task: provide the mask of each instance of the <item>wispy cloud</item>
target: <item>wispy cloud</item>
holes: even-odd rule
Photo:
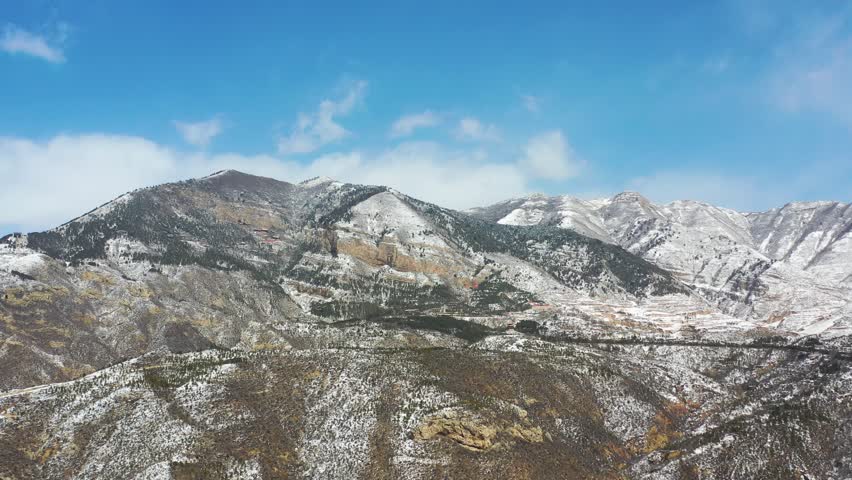
[[[50,35],[36,34],[23,29],[13,24],[7,24],[3,29],[2,36],[0,36],[0,50],[10,54],[29,55],[53,63],[62,63],[66,60],[63,49],[67,34],[68,28],[66,24],[58,24],[54,33]]]
[[[583,163],[573,151],[561,131],[549,131],[530,138],[523,155],[511,161],[494,158],[487,150],[478,147],[452,148],[433,142],[406,142],[394,147],[373,152],[359,150],[327,154],[310,161],[290,161],[269,155],[213,154],[174,149],[141,137],[103,134],[63,135],[39,141],[17,137],[0,137],[0,204],[17,206],[0,210],[0,225],[20,225],[25,230],[41,229],[57,225],[117,196],[140,187],[205,175],[215,171],[229,168],[294,182],[322,174],[346,182],[387,185],[419,198],[452,208],[466,208],[488,204],[530,192],[541,178],[571,177],[582,171]],[[628,181],[622,188],[636,190],[657,202],[690,199],[747,211],[778,206],[791,199],[822,198],[829,177],[840,191],[852,172],[845,158],[832,163],[804,166],[792,183],[734,173],[695,169],[657,171]]]
[[[326,145],[342,140],[352,134],[337,122],[336,118],[348,115],[358,103],[362,101],[366,93],[367,81],[356,81],[349,86],[342,98],[336,101],[326,99],[321,102],[317,110],[312,113],[300,113],[295,127],[290,134],[279,139],[278,150],[282,155],[295,154],[301,154],[313,152]]]
[[[387,185],[419,198],[452,208],[467,208],[491,203],[531,191],[533,183],[544,176],[554,178],[575,175],[576,158],[560,132],[547,132],[531,139],[525,154],[514,159],[496,158],[485,149],[473,144],[458,148],[432,142],[409,142],[376,151],[351,151],[326,154],[309,161],[296,161],[270,155],[212,154],[202,151],[189,152],[169,147],[142,137],[104,134],[60,135],[43,141],[17,137],[0,137],[0,204],[17,206],[13,209],[0,209],[0,225],[19,225],[28,230],[42,229],[60,224],[125,192],[144,186],[206,175],[214,171],[230,168],[294,182],[315,176],[328,176],[346,182]]]
[[[708,58],[701,66],[702,71],[713,74],[719,75],[728,71],[732,63],[730,57],[725,55]]]
[[[498,129],[495,125],[489,124],[485,124],[473,117],[463,117],[459,122],[455,132],[456,137],[460,140],[475,141],[490,141],[488,142],[500,141],[501,137]]]
[[[395,138],[402,137],[411,135],[416,129],[436,126],[441,123],[441,119],[439,115],[427,110],[421,113],[406,115],[401,117],[395,121],[390,130],[390,137]]]
[[[174,121],[173,124],[182,137],[189,144],[201,148],[207,147],[213,139],[220,134],[224,129],[222,118],[218,115],[208,120],[197,122],[190,122]]]
[[[576,155],[561,131],[555,130],[542,133],[530,139],[524,150],[524,155],[520,163],[531,176],[538,178],[561,180],[577,176],[583,163]]]
[[[826,114],[852,127],[852,69],[852,32],[848,29],[852,23],[852,13],[849,9],[826,15],[801,15],[783,26],[785,37],[791,39],[777,47],[773,66],[769,74],[768,89],[771,103],[780,109],[791,113],[814,112]]]
[[[95,133],[76,135],[59,135],[43,141],[17,137],[0,137],[0,204],[16,204],[16,209],[0,209],[0,224],[19,225],[24,229],[41,229],[57,225],[77,216],[123,193],[145,186],[205,175],[217,170],[233,168],[287,179],[288,165],[276,158],[264,155],[217,154],[213,155],[201,152],[188,152],[168,147],[142,137]]]
[[[541,98],[533,95],[524,94],[526,95],[521,95],[522,104],[526,110],[532,113],[538,113],[541,108]]]
[[[433,142],[408,142],[373,154],[359,151],[327,155],[318,159],[305,167],[303,176],[323,175],[351,182],[390,186],[406,194],[447,207],[461,209],[493,203],[511,196],[521,195],[529,191],[529,177],[517,163],[495,161],[485,152],[478,149],[455,149]]]

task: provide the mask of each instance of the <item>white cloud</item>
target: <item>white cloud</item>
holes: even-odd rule
[[[575,172],[578,164],[560,131],[542,133],[530,140],[526,154],[512,162],[495,159],[482,148],[449,148],[433,142],[406,142],[392,148],[374,152],[356,151],[323,155],[309,162],[295,162],[268,155],[214,154],[176,150],[140,137],[102,134],[61,135],[42,141],[11,137],[0,137],[0,206],[0,225],[19,225],[25,230],[38,230],[58,225],[124,193],[145,186],[203,176],[218,170],[233,169],[293,182],[320,175],[348,182],[391,186],[409,195],[444,206],[460,209],[488,204],[531,192],[539,178],[556,178],[567,172]],[[660,171],[628,181],[623,188],[637,191],[657,202],[691,199],[745,211],[767,209],[793,199],[823,199],[828,181],[835,191],[842,191],[850,172],[848,159],[839,159],[835,162],[821,165],[807,164],[789,181],[764,176],[752,177],[705,170],[680,170]]]
[[[29,229],[42,228],[58,225],[87,211],[125,192],[141,187],[176,180],[205,175],[219,169],[245,167],[253,171],[282,174],[278,161],[270,156],[247,157],[239,155],[221,155],[211,156],[176,151],[140,137],[96,134],[80,135],[60,135],[46,141],[33,141],[28,139],[0,137],[0,206],[0,224],[17,224]]]
[[[191,145],[202,148],[208,146],[214,137],[218,136],[223,131],[224,127],[222,120],[220,116],[216,116],[207,121],[193,122],[189,122],[173,121],[175,127],[186,142]]]
[[[480,141],[500,141],[500,133],[496,126],[488,124],[484,124],[474,117],[465,117],[460,120],[455,133],[457,138],[461,140]]]
[[[564,137],[561,131],[555,130],[540,134],[532,138],[526,145],[521,163],[533,176],[546,179],[559,180],[577,176],[582,165],[582,161],[578,158]]]
[[[35,34],[20,28],[12,24],[8,24],[4,27],[0,42],[0,50],[12,54],[20,54],[33,56],[54,63],[61,63],[65,61],[65,56],[63,50],[63,45],[67,36],[67,27],[64,23],[59,25],[55,34],[49,37]]]
[[[278,144],[278,150],[282,155],[311,153],[324,146],[341,140],[351,133],[336,121],[336,117],[347,116],[366,94],[367,82],[363,81],[358,81],[350,85],[343,98],[338,101],[323,100],[316,111],[310,114],[300,113],[295,127],[289,136],[280,138]]]
[[[522,104],[527,111],[534,113],[538,113],[541,108],[541,100],[539,97],[531,95],[521,95]]]
[[[805,65],[791,66],[774,77],[774,92],[776,104],[784,110],[791,112],[812,111],[827,113],[852,125],[852,92],[849,87],[852,83],[852,48],[847,52],[837,52],[822,62]]]
[[[319,158],[305,168],[305,176],[323,175],[357,183],[374,184],[390,186],[408,195],[446,207],[460,209],[492,203],[527,192],[529,178],[517,164],[491,161],[483,151],[453,150],[431,142],[409,142],[371,156],[358,152],[331,155]]]
[[[416,129],[436,126],[441,123],[441,118],[436,114],[428,110],[421,113],[402,116],[391,126],[390,135],[393,138],[411,135]]]
[[[524,158],[511,162],[493,159],[486,150],[478,148],[453,149],[431,142],[406,142],[393,148],[372,152],[356,151],[323,155],[310,162],[297,162],[266,155],[216,154],[184,151],[167,147],[141,137],[103,134],[61,135],[42,141],[12,137],[0,137],[0,206],[0,225],[21,225],[24,230],[43,229],[58,225],[124,193],[141,187],[206,175],[215,171],[229,168],[293,182],[321,175],[347,182],[386,185],[418,198],[452,208],[466,208],[495,202],[531,191],[531,184],[544,172],[531,169]],[[556,133],[560,146],[553,151],[536,147],[542,140],[531,141],[533,155],[556,155],[555,165],[545,162],[537,165],[553,175],[567,172],[563,162],[572,159],[560,134]],[[540,138],[554,137],[552,132]]]

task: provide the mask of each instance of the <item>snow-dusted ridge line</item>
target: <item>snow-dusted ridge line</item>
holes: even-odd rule
[[[30,395],[58,387],[66,387],[75,383],[86,382],[109,374],[117,370],[124,370],[143,363],[149,359],[151,353],[146,354],[107,366],[75,379],[62,382],[54,382],[23,388],[8,390],[0,393],[0,399],[8,398],[23,395]],[[234,350],[209,349],[179,354],[170,354],[171,357],[184,361],[200,361],[227,358],[238,358],[252,354],[249,352]],[[172,365],[167,363],[147,366],[142,368],[164,368]]]
[[[657,206],[636,192],[623,192],[608,199],[586,201],[567,196],[550,197],[533,195],[470,210],[470,214],[499,223],[522,225],[548,224],[570,229],[618,245],[677,275],[683,281],[702,291],[725,311],[741,318],[750,318],[802,332],[829,331],[839,335],[852,330],[852,205],[836,202],[791,202],[783,207],[756,213],[743,213],[697,201],[681,200]]]
[[[49,231],[58,231],[72,223],[84,221],[92,215],[108,213],[116,205],[129,202],[132,198],[134,192],[138,191],[138,189],[131,192],[127,192],[118,196],[111,200],[102,204],[95,208],[58,226],[48,230]]]
[[[212,178],[225,174],[236,172],[238,173],[238,171],[231,169],[224,169],[212,173],[208,175],[199,178],[199,180],[209,179]]]
[[[142,357],[137,357],[117,364],[108,366],[81,377],[71,380],[63,382],[56,382],[32,386],[30,387],[9,390],[4,392],[0,392],[0,399],[37,393],[55,387],[63,387],[71,385],[75,383],[88,381],[100,377],[104,375],[113,369],[129,366],[138,363]]]

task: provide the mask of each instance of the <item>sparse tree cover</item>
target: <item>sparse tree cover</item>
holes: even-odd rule
[[[801,314],[792,294],[778,287],[786,272],[775,260],[747,252],[724,235],[703,235],[692,250],[674,248],[692,233],[655,211],[652,220],[616,204],[583,234],[565,226],[559,210],[522,218],[541,218],[533,225],[497,224],[525,204],[521,199],[467,214],[442,208],[388,189],[316,180],[299,185],[228,171],[205,178],[135,191],[51,231],[6,237],[0,243],[0,424],[0,478],[30,478],[844,478],[852,475],[851,341],[847,332],[829,335],[809,331],[836,319],[811,305]],[[839,294],[822,286],[812,294],[829,303]],[[766,309],[780,298],[789,309]],[[539,196],[536,205],[561,206]],[[798,330],[781,328],[792,317]],[[611,201],[638,201],[635,194]]]

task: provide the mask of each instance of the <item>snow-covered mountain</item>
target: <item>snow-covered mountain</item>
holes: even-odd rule
[[[49,231],[9,235],[0,240],[0,478],[416,478],[844,478],[852,476],[852,336],[849,328],[849,208],[838,204],[802,204],[760,214],[745,214],[688,201],[657,206],[634,192],[594,201],[537,195],[467,212],[449,210],[386,187],[346,184],[322,177],[295,184],[225,170],[203,178],[133,191]]]
[[[790,203],[782,208],[760,213],[743,213],[694,201],[678,201],[658,206],[636,192],[625,192],[610,198],[586,201],[566,196],[533,195],[471,210],[472,215],[502,224],[525,225],[556,225],[620,246],[670,272],[728,314],[764,325],[805,333],[840,334],[852,328],[852,206],[835,202]]]
[[[415,316],[452,316],[499,328],[524,319],[551,323],[551,331],[572,330],[584,312],[631,308],[615,317],[643,322],[651,332],[662,327],[677,331],[685,324],[670,315],[658,322],[644,314],[660,302],[682,306],[671,313],[707,310],[706,303],[669,273],[621,249],[560,228],[500,225],[425,203],[388,188],[345,184],[318,178],[297,185],[227,170],[204,178],[134,191],[50,231],[7,236],[0,248],[0,286],[7,287],[5,309],[12,318],[32,313],[34,298],[47,300],[38,314],[54,323],[55,329],[20,332],[11,323],[8,328],[17,343],[0,354],[16,364],[28,362],[41,367],[0,373],[0,380],[12,386],[29,383],[19,376],[36,375],[32,383],[74,376],[76,371],[98,368],[122,358],[134,357],[163,346],[178,352],[214,345],[229,348],[263,339],[265,343],[278,344],[283,335],[269,324],[291,318],[314,322],[409,318]],[[713,312],[693,318],[696,329],[715,329],[722,317]],[[601,329],[610,329],[616,323],[598,322]],[[60,366],[73,359],[77,363],[71,369]],[[68,343],[81,346],[69,352]]]
[[[846,285],[852,285],[852,226],[852,205],[835,202],[798,202],[788,204],[779,209],[773,209],[766,212],[746,214],[748,221],[752,241],[761,252],[771,258],[781,260],[794,267],[804,270],[825,281]]]

